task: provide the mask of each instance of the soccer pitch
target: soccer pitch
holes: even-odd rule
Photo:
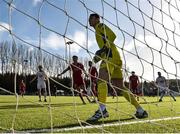
[[[51,97],[51,105],[49,109],[49,103],[41,102],[39,104],[37,96],[32,96],[18,97],[19,103],[16,112],[16,106],[17,100],[15,96],[0,96],[0,132],[12,132],[11,129],[13,127],[15,131],[13,132],[51,132],[51,126],[53,126],[53,132],[65,132],[72,133],[76,132],[81,133],[86,133],[90,132],[97,133],[103,132],[107,133],[111,132],[132,133],[155,133],[159,132],[164,133],[176,133],[180,132],[180,97],[177,97],[177,101],[175,102],[169,97],[164,97],[163,102],[157,102],[157,97],[144,97],[144,99],[140,99],[141,106],[146,109],[149,114],[149,117],[144,119],[137,119],[131,118],[135,111],[134,107],[129,104],[123,97],[118,97],[118,99],[112,99],[112,97],[108,97],[107,106],[110,116],[109,118],[99,120],[98,122],[89,124],[84,121],[91,116],[97,108],[97,104],[94,103],[83,105],[79,97],[65,97],[63,96]],[[52,124],[51,124],[51,116],[52,118]],[[50,114],[50,109],[51,111],[52,114]]]

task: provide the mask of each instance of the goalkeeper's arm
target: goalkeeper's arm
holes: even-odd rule
[[[112,55],[111,48],[109,48],[105,45],[104,44],[103,48],[99,49],[101,50],[96,51],[95,55],[93,59],[94,62],[96,63],[100,61],[101,60],[103,60],[101,59],[106,57],[104,56],[109,57],[113,56]]]

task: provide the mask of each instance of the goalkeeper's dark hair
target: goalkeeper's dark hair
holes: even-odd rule
[[[96,13],[92,13],[94,14],[90,14],[90,17],[95,17],[99,19],[101,17]]]

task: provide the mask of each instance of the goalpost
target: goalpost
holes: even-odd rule
[[[16,0],[1,0],[0,3],[0,18],[2,15],[2,20],[0,20],[0,40],[5,41],[11,41],[12,45],[7,49],[6,43],[0,45],[0,63],[2,64],[0,73],[4,74],[5,60],[10,67],[8,69],[10,73],[13,69],[14,77],[14,91],[10,91],[2,86],[0,90],[16,97],[16,102],[12,119],[10,124],[0,123],[0,132],[84,132],[101,132],[105,133],[118,132],[149,132],[147,128],[152,128],[151,132],[178,132],[180,129],[176,128],[178,124],[165,125],[162,121],[171,121],[180,119],[180,111],[177,107],[180,93],[179,83],[180,77],[180,48],[179,44],[180,40],[180,1],[178,0],[92,0],[63,0],[59,1],[53,0],[33,0],[26,3]],[[124,102],[121,96],[115,96],[115,100],[108,98],[107,108],[110,109],[110,117],[106,119],[102,119],[97,123],[90,123],[85,120],[90,117],[99,103],[97,100],[95,104],[88,104],[80,107],[75,94],[80,92],[73,89],[73,82],[71,87],[61,83],[53,78],[72,63],[71,56],[76,54],[84,65],[86,70],[88,70],[87,60],[92,60],[95,54],[98,49],[95,37],[95,31],[89,25],[89,14],[96,13],[100,15],[101,21],[113,30],[117,36],[115,42],[116,46],[120,53],[123,63],[122,69],[124,77],[124,82],[128,82],[131,71],[135,71],[137,75],[140,79],[141,85],[140,87],[144,96],[140,96],[140,102],[150,115],[145,119],[132,119],[134,108],[128,102]],[[48,96],[48,103],[40,103],[27,97],[21,98],[18,94],[18,89],[16,89],[18,82],[16,76],[19,74],[35,74],[37,70],[36,69],[39,64],[43,65],[45,71],[48,75],[48,82],[47,86]],[[17,116],[21,107],[19,103],[22,98],[24,104],[27,102],[36,106],[48,109],[48,116],[46,120],[50,121],[48,128],[40,127],[29,129],[15,126],[20,120]],[[155,94],[153,100],[147,97],[150,90],[154,87],[157,76],[157,72],[161,72],[168,82],[168,88],[177,96],[177,103],[166,97],[167,102],[158,103],[159,93]],[[65,110],[61,110],[60,114],[57,112],[55,99],[51,95],[52,93],[50,81],[55,84],[65,88],[72,92],[72,103],[70,108]],[[63,118],[67,117],[68,120],[76,120],[68,123],[60,119],[56,119],[60,116]],[[155,125],[163,130],[152,130]],[[72,73],[63,75],[65,77],[71,77]],[[79,109],[83,109],[86,111],[84,115]],[[67,104],[63,102],[65,106],[70,106],[68,99]],[[145,125],[144,131],[139,124]],[[132,130],[127,130],[130,125]],[[19,44],[23,46],[20,50]],[[162,111],[167,110],[167,114]],[[95,67],[99,68],[98,63]],[[131,125],[138,128],[133,128]],[[108,84],[112,85],[109,81]]]

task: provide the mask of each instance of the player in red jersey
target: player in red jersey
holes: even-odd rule
[[[83,96],[81,90],[82,89],[88,101],[91,102],[88,96],[87,97],[87,92],[85,88],[85,83],[83,79],[82,72],[83,71],[85,73],[84,67],[83,64],[82,65],[79,61],[78,63],[78,58],[77,56],[73,56],[72,59],[73,59],[73,63],[69,66],[60,74],[57,75],[60,76],[69,70],[73,71],[72,72],[73,88],[78,91],[80,97],[84,105],[85,104],[86,104],[83,98]]]
[[[19,87],[19,91],[22,97],[24,96],[26,88],[26,86],[23,80],[21,80]]]
[[[90,82],[91,85],[90,85],[92,93],[93,93],[94,101],[92,102],[95,102],[95,97],[97,97],[97,82],[98,72],[95,66],[92,66],[92,61],[90,61],[88,62],[89,68],[88,72],[89,70]]]
[[[138,87],[140,83],[139,80],[138,76],[134,74],[136,73],[134,71],[130,72],[133,74],[129,77],[129,88],[134,95],[137,96],[137,101],[139,101],[139,99],[138,95],[140,95],[140,92],[138,91]]]

